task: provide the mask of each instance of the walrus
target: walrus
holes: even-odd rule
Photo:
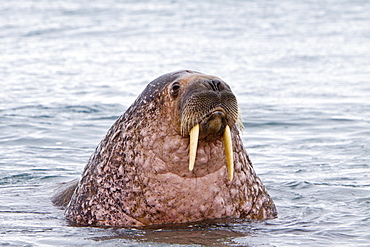
[[[265,187],[255,172],[240,137],[241,128],[240,111],[236,98],[228,85],[218,77],[187,70],[164,74],[148,84],[144,91],[119,119],[115,122],[90,158],[78,183],[69,185],[53,198],[55,205],[65,206],[65,215],[68,220],[79,225],[125,227],[135,227],[162,224],[193,222],[209,219],[228,218],[263,220],[277,217],[277,210]]]

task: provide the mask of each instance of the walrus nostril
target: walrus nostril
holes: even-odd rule
[[[221,85],[221,81],[220,81],[216,79],[211,79],[213,80],[209,80],[208,83],[211,86],[212,90],[216,91],[220,91],[222,90]]]

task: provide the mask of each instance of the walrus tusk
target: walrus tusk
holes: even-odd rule
[[[231,136],[230,128],[227,124],[224,131],[223,137],[225,152],[229,180],[232,181],[233,179],[234,170],[233,157],[233,152]],[[197,149],[199,134],[199,128],[200,128],[199,124],[196,124],[190,131],[190,136],[189,157],[189,171],[193,171],[195,162]]]
[[[190,137],[189,156],[189,171],[192,171],[194,167],[197,150],[198,141],[199,133],[199,124],[196,124],[190,131]]]
[[[234,170],[233,153],[232,142],[230,128],[227,124],[223,135],[223,136],[225,152],[226,159],[228,172],[228,176],[231,182],[233,179]]]

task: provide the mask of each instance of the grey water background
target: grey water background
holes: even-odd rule
[[[4,246],[163,246],[172,245],[243,246],[370,246],[370,1],[352,0],[324,1],[175,1],[126,1],[16,0],[0,2],[0,242]],[[51,205],[50,197],[57,184],[79,177],[89,157],[114,121],[128,108],[148,82],[165,73],[181,69],[190,69],[219,76],[231,86],[238,99],[244,120],[243,141],[255,168],[277,205],[279,218],[263,222],[243,222],[184,225],[157,229],[129,229],[74,227],[64,220],[63,211]]]

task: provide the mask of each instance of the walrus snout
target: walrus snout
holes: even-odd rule
[[[187,85],[187,89],[180,95],[181,99],[179,102],[181,135],[188,136],[192,128],[197,124],[201,124],[200,137],[202,139],[206,138],[210,140],[213,140],[221,135],[226,125],[229,125],[232,129],[240,117],[237,101],[235,96],[228,85],[218,78],[201,78]],[[208,120],[219,119],[222,123],[220,128],[214,128],[213,122]],[[209,127],[206,124],[211,123]]]

